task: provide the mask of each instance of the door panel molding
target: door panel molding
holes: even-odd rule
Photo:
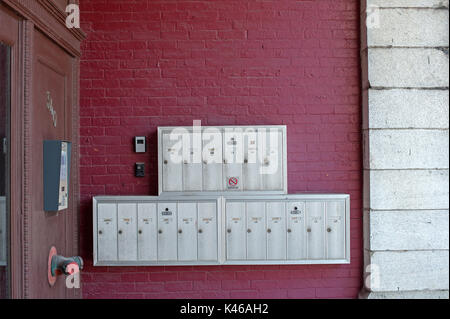
[[[80,56],[80,41],[84,39],[87,36],[78,28],[68,29],[65,25],[66,14],[62,11],[59,6],[55,4],[50,0],[3,0],[3,2],[22,15],[27,19],[34,22],[35,26],[66,50],[75,56]],[[78,3],[78,1],[70,1],[73,3]]]

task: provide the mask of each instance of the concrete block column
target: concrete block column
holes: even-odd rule
[[[360,296],[366,298],[449,298],[449,30],[449,0],[362,0],[361,17],[363,84],[364,197],[364,227],[365,287]]]

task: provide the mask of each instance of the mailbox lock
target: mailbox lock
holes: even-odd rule
[[[223,163],[226,164],[227,164],[227,160],[223,160]]]
[[[268,231],[266,232],[271,233],[271,229],[270,228],[266,230]]]
[[[141,234],[142,234],[142,230],[139,230],[138,233]]]
[[[164,160],[164,164],[168,164],[168,161],[166,160]]]
[[[298,208],[299,207],[294,207],[294,211],[295,209],[297,212]]]
[[[99,234],[102,235],[103,234],[102,230],[99,230]]]
[[[247,232],[250,233],[251,233],[251,229],[248,229]]]
[[[169,212],[169,208],[165,208],[166,213],[168,210]]]
[[[227,232],[230,233],[231,233],[231,229],[227,229]]]
[[[309,234],[311,232],[311,228],[308,228],[307,231]]]
[[[203,232],[202,229],[199,229],[198,232],[201,233]]]
[[[182,232],[181,228],[180,230],[179,228],[178,233],[181,234]]]
[[[293,231],[290,229],[288,229],[287,232],[290,233]]]
[[[122,230],[119,230],[118,233],[121,234],[122,234]]]
[[[161,234],[162,234],[162,230],[158,230],[158,233]]]
[[[331,232],[333,230],[330,228],[331,227],[327,228],[327,232]]]
[[[205,165],[209,163],[205,160],[205,161],[202,162],[205,164]]]
[[[247,164],[248,163],[248,159],[244,159],[244,163]]]

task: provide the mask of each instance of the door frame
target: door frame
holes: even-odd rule
[[[79,29],[68,29],[65,25],[66,14],[50,0],[1,0],[0,9],[16,16],[18,20],[18,40],[10,39],[7,34],[4,42],[14,44],[14,49],[12,53],[11,70],[10,154],[11,158],[10,191],[10,253],[9,296],[14,299],[28,298],[30,293],[28,270],[30,266],[30,217],[32,213],[31,200],[31,166],[31,133],[33,105],[32,101],[33,49],[33,38],[35,29],[39,30],[70,54],[73,58],[73,93],[72,110],[73,126],[72,130],[73,142],[73,153],[72,168],[78,168],[79,148],[79,63],[81,52],[81,41],[85,38],[85,34]],[[71,174],[74,181],[74,191],[71,205],[74,212],[74,228],[73,241],[77,252],[79,236],[78,227],[79,198],[78,169],[73,169]],[[68,3],[78,4],[78,0],[68,0]]]

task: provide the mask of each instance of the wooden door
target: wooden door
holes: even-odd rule
[[[10,145],[8,149],[10,158],[10,181],[9,234],[10,296],[14,298],[81,298],[81,289],[67,288],[64,276],[59,277],[54,287],[48,283],[48,257],[51,246],[55,246],[61,256],[78,256],[78,207],[79,203],[78,176],[78,94],[80,42],[85,35],[79,30],[67,28],[64,23],[64,1],[43,0],[30,1],[1,0],[0,5],[0,41],[11,47]],[[72,142],[72,149],[68,208],[59,212],[43,212],[43,140],[64,140]]]
[[[47,257],[51,247],[55,246],[60,255],[71,256],[76,252],[73,248],[73,235],[75,230],[73,224],[74,216],[73,206],[69,205],[68,209],[58,212],[44,212],[43,193],[43,140],[61,140],[72,141],[72,108],[73,94],[72,90],[74,81],[73,70],[74,59],[62,49],[38,30],[34,30],[33,41],[33,63],[32,86],[33,97],[32,120],[32,172],[31,176],[32,184],[31,244],[31,265],[29,278],[31,285],[30,298],[63,298],[71,295],[71,289],[67,288],[64,278],[59,278],[54,287],[50,287],[47,280]],[[74,184],[71,177],[72,182],[69,188],[69,201],[73,199]]]

